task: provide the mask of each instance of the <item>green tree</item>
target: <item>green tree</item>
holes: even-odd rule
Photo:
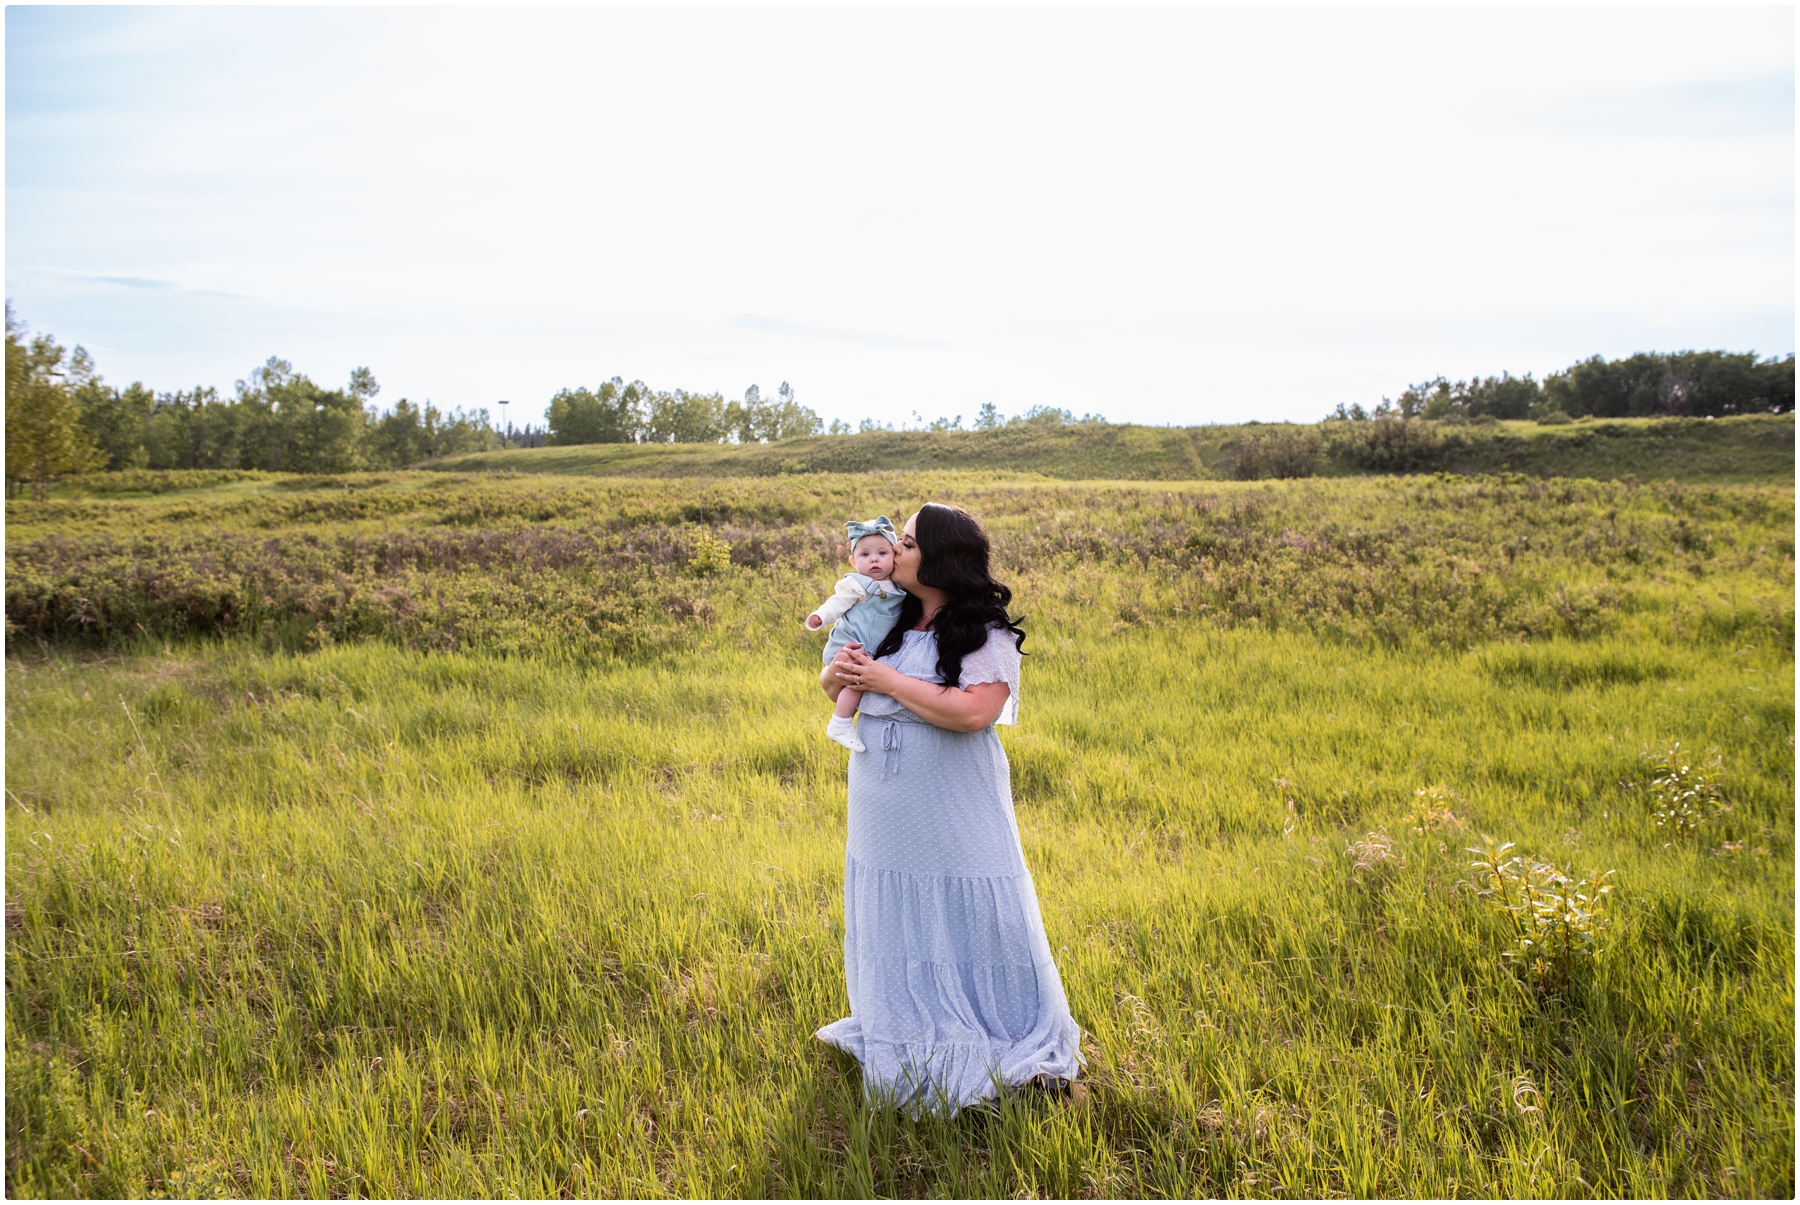
[[[303,376],[296,376],[278,403],[285,421],[293,432],[293,439],[299,471],[330,473],[354,471],[364,467],[363,440],[370,420],[362,397],[354,387],[339,391],[321,389]],[[364,368],[365,385],[371,393],[379,390]]]
[[[1734,414],[1791,412],[1794,405],[1795,357],[1760,359],[1753,353],[1714,351],[1639,353],[1613,362],[1597,355],[1546,378],[1541,385],[1529,374],[1517,379],[1508,374],[1453,383],[1441,376],[1409,387],[1395,405],[1384,398],[1371,414],[1360,406],[1338,406],[1331,418],[1360,421],[1391,416],[1453,421],[1538,419],[1546,422],[1559,415],[1581,417],[1725,416]]]
[[[399,468],[437,457],[487,449],[498,442],[485,409],[466,415],[459,409],[445,414],[428,401],[420,407],[402,397],[390,411],[372,420],[367,439],[367,461],[374,467]]]
[[[293,371],[290,363],[272,355],[266,363],[251,372],[249,379],[235,382],[235,397],[232,402],[240,444],[240,467],[273,471],[296,471],[277,407],[277,391],[284,388]]]
[[[459,408],[437,417],[434,426],[433,419],[438,413],[428,402],[425,411],[426,424],[431,440],[431,456],[436,457],[490,449],[499,446],[500,438],[488,412],[485,408],[466,413]]]
[[[815,436],[823,430],[823,421],[813,410],[798,403],[792,386],[784,380],[778,389],[776,401],[767,408],[762,424],[761,435],[768,442]]]
[[[338,391],[326,390],[292,369],[291,363],[272,356],[245,381],[238,381],[235,405],[240,408],[241,467],[274,471],[331,473],[353,471],[363,466],[363,438],[370,421],[362,401],[379,389],[365,368],[349,389]]]
[[[42,497],[45,486],[57,477],[101,468],[106,456],[80,424],[78,410],[65,381],[65,350],[48,334],[31,337],[8,303],[6,309],[6,473],[9,495],[16,493],[16,482],[30,481],[35,499]]]
[[[1432,380],[1410,386],[1401,395],[1396,407],[1400,416],[1405,419],[1424,417],[1436,419],[1446,418],[1460,406],[1452,385],[1441,375]],[[1383,403],[1388,402],[1384,396]]]
[[[721,443],[729,437],[731,429],[727,424],[727,407],[722,394],[695,394],[678,390],[671,392],[657,392],[648,397],[645,443]]]
[[[424,460],[429,454],[429,433],[420,407],[416,407],[407,398],[401,398],[390,411],[373,421],[368,437],[368,461],[373,466],[383,468],[397,468]]]
[[[1575,416],[1616,417],[1665,415],[1720,416],[1733,414],[1790,412],[1794,404],[1795,364],[1793,356],[1759,360],[1755,354],[1718,351],[1689,351],[1669,354],[1641,353],[1614,362],[1597,355],[1547,379],[1544,385],[1546,407]]]
[[[244,411],[221,398],[212,387],[197,387],[193,390],[159,394],[146,425],[145,448],[150,469],[209,469],[245,467],[241,444]]]
[[[1542,390],[1530,374],[1518,379],[1504,372],[1499,376],[1452,383],[1442,376],[1409,387],[1399,398],[1396,408],[1400,417],[1451,420],[1490,417],[1495,419],[1520,420],[1530,417],[1541,406]]]
[[[1464,410],[1470,418],[1490,417],[1501,420],[1521,420],[1529,417],[1540,408],[1543,399],[1541,386],[1528,374],[1522,378],[1514,378],[1503,372],[1499,378],[1491,377],[1475,380],[1466,388]]]
[[[650,392],[641,380],[627,385],[616,376],[593,392],[584,387],[573,390],[563,389],[551,401],[548,413],[550,443],[557,445],[639,442],[643,437],[646,420],[643,403]]]
[[[723,420],[728,439],[733,438],[740,444],[761,443],[766,407],[757,384],[752,384],[746,390],[742,401],[734,401],[726,405]]]
[[[783,381],[773,402],[762,398],[759,387],[754,384],[747,388],[742,402],[733,402],[725,407],[724,425],[727,438],[734,438],[740,443],[763,443],[818,435],[825,429],[824,421],[812,409],[798,404],[792,385]]]
[[[77,410],[79,424],[105,455],[107,470],[145,467],[148,463],[146,444],[148,421],[155,407],[154,394],[139,381],[120,391],[107,386],[84,348],[77,346],[70,355],[66,380]]]

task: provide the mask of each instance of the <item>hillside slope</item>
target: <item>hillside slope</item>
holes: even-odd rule
[[[791,473],[950,470],[1033,472],[1060,479],[1202,480],[1228,478],[1235,451],[1248,434],[1279,428],[1251,424],[1238,426],[1168,427],[1081,425],[1047,429],[1019,427],[989,432],[870,432],[747,446],[689,444],[657,445],[612,444],[500,451],[453,457],[419,467],[445,472],[509,471],[583,476],[771,476]],[[1469,474],[1515,472],[1538,477],[1638,478],[1710,482],[1790,482],[1794,480],[1794,419],[1791,414],[1718,419],[1609,420],[1545,427],[1525,422],[1451,428],[1428,424],[1445,442],[1416,469]],[[1317,471],[1320,476],[1366,475],[1346,457],[1342,424],[1321,424],[1328,452]]]

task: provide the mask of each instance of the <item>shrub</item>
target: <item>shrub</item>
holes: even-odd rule
[[[1324,441],[1315,428],[1285,426],[1269,430],[1248,432],[1238,443],[1229,460],[1228,469],[1230,476],[1237,480],[1254,480],[1266,478],[1296,479],[1314,476],[1324,453]]]
[[[1460,804],[1462,798],[1442,785],[1416,790],[1412,826],[1415,833],[1423,834],[1447,827],[1460,831],[1466,828],[1466,822],[1451,811],[1453,804]]]
[[[703,529],[696,529],[690,538],[686,569],[692,576],[705,577],[728,569],[731,563],[731,546],[724,540]]]
[[[1609,920],[1604,907],[1614,885],[1607,881],[1615,872],[1589,873],[1579,879],[1553,863],[1522,855],[1508,856],[1515,847],[1513,842],[1500,843],[1483,833],[1481,846],[1467,849],[1481,857],[1471,865],[1479,872],[1476,890],[1508,915],[1513,941],[1503,954],[1535,976],[1568,982],[1577,957],[1596,957],[1603,952],[1602,940]]]
[[[1367,422],[1336,424],[1331,450],[1334,457],[1349,467],[1386,472],[1407,472],[1429,467],[1450,450],[1464,446],[1461,433],[1447,433],[1436,424],[1422,420],[1384,417]]]
[[[1647,746],[1642,756],[1655,764],[1656,773],[1651,783],[1652,809],[1657,827],[1666,829],[1679,839],[1691,838],[1710,820],[1730,810],[1723,799],[1720,781],[1723,775],[1722,758],[1716,747],[1709,750],[1710,758],[1697,764],[1683,752],[1680,742],[1669,739],[1661,750],[1652,752]]]

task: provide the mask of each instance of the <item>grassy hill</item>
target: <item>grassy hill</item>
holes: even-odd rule
[[[885,432],[821,437],[764,445],[600,445],[499,451],[449,458],[423,467],[450,472],[494,471],[599,476],[760,476],[820,472],[987,470],[1033,472],[1060,479],[1206,480],[1228,478],[1237,449],[1248,436],[1278,428],[1258,424],[1166,428],[1103,424],[1048,428],[1012,428],[989,432]],[[1421,424],[1439,445],[1417,469],[1465,474],[1515,472],[1537,477],[1670,479],[1700,482],[1791,482],[1794,478],[1794,423],[1792,414],[1746,416],[1716,420],[1680,419],[1604,420],[1546,427],[1523,421],[1482,427]],[[1364,475],[1345,448],[1350,424],[1321,424],[1327,454],[1317,470],[1320,476]]]

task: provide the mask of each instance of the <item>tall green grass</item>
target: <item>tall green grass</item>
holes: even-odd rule
[[[1119,487],[964,487],[992,518],[1031,629],[1020,728],[1004,731],[1028,861],[1090,1063],[1090,1108],[1009,1096],[995,1113],[916,1121],[862,1107],[855,1065],[809,1036],[842,1013],[843,753],[824,740],[816,645],[795,622],[836,570],[805,533],[874,497],[824,481],[791,512],[686,521],[733,542],[733,564],[690,573],[680,549],[613,568],[699,599],[655,650],[536,644],[442,653],[381,635],[297,651],[252,630],[198,638],[79,643],[12,635],[7,666],[7,1187],[11,1195],[1775,1196],[1793,1193],[1793,716],[1791,491],[1606,493],[1493,485],[1479,505],[1433,500],[1431,483],[1219,487],[1207,505]],[[1204,575],[1238,560],[1284,571],[1263,588],[1324,594],[1370,522],[1388,535],[1364,573],[1446,562],[1499,575],[1549,548],[1513,585],[1526,601],[1610,581],[1605,622],[1525,636],[1465,612],[1459,640],[1395,639],[1303,622],[1304,609],[1202,610]],[[1513,930],[1471,864],[1483,833],[1575,871],[1617,872],[1599,952],[1558,977],[1508,958]],[[14,511],[14,541],[252,527],[262,513],[231,494],[180,519],[167,510]],[[1654,823],[1651,752],[1669,737],[1722,756],[1724,811],[1678,841]],[[719,505],[722,486],[620,488],[607,504],[646,547],[670,507]],[[515,540],[571,522],[501,490],[465,503]],[[312,528],[322,544],[429,525],[382,500]],[[881,502],[935,495],[956,482],[894,479]],[[1187,547],[1193,533],[1238,542],[1234,559]]]

